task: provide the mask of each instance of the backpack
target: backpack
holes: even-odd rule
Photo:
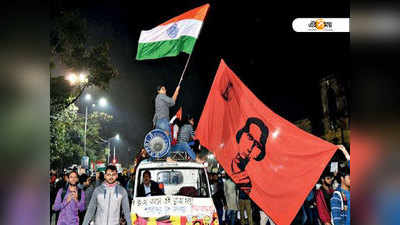
[[[332,195],[333,197],[336,193],[338,195],[341,201],[341,209],[343,212],[344,208],[344,204],[342,194],[338,191],[334,191],[333,195]],[[331,224],[334,225],[335,225],[333,220],[332,211],[331,213]]]

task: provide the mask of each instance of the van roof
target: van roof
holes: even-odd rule
[[[152,161],[144,160],[139,165],[137,169],[141,169],[160,168],[174,168],[179,167],[198,168],[205,168],[205,165],[195,162],[184,162],[180,161],[176,162],[156,161]]]

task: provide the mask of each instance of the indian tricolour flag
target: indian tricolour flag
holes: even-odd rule
[[[195,8],[169,20],[150,30],[142,31],[140,35],[138,49],[136,58],[137,60],[152,59],[171,56],[176,56],[181,52],[191,53],[199,34],[209,6],[209,4],[205,4],[205,5]]]

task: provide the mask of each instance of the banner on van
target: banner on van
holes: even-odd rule
[[[136,214],[140,215],[142,217],[159,217],[167,215],[174,216],[186,215],[190,215],[191,213],[193,202],[193,198],[189,197],[181,196],[150,196],[152,197],[136,198],[134,204]]]

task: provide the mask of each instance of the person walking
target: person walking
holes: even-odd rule
[[[340,180],[340,185],[334,192],[332,197],[330,201],[332,217],[332,225],[350,225],[350,172],[348,168],[347,168],[342,171],[339,172],[338,177]]]
[[[106,167],[105,176],[105,182],[96,188],[93,193],[86,213],[84,218],[83,225],[89,225],[90,221],[94,221],[94,225],[120,225],[120,217],[121,205],[122,207],[122,211],[124,215],[125,221],[130,225],[132,224],[130,216],[130,210],[129,206],[128,195],[124,187],[123,187],[116,182],[118,176],[117,169],[114,165],[110,165]]]
[[[219,223],[221,225],[223,224],[223,211],[227,209],[227,202],[225,196],[224,190],[224,186],[222,182],[218,179],[218,175],[217,173],[213,173],[212,178],[211,188],[212,190],[212,198],[218,215]]]
[[[323,225],[332,225],[331,222],[331,211],[330,200],[334,191],[332,187],[333,175],[333,173],[326,170],[325,170],[322,175],[320,179],[321,183],[321,187],[316,191],[315,195],[317,208],[320,220],[321,220],[322,224]]]
[[[249,225],[253,225],[252,211],[250,199],[248,195],[242,190],[240,188],[239,193],[239,207],[240,215],[241,225],[246,225],[244,213],[245,210],[246,212],[248,223]]]
[[[227,209],[225,214],[226,216],[226,220],[228,225],[235,225],[236,220],[238,211],[239,210],[238,203],[238,189],[236,185],[228,175],[226,173],[226,179],[224,183],[224,191],[226,199],[227,205]]]
[[[83,211],[85,208],[85,193],[77,187],[78,179],[78,173],[75,171],[73,171],[68,174],[68,188],[60,188],[57,195],[53,208],[54,211],[60,211],[57,223],[57,225],[79,225],[79,218],[78,211]]]

